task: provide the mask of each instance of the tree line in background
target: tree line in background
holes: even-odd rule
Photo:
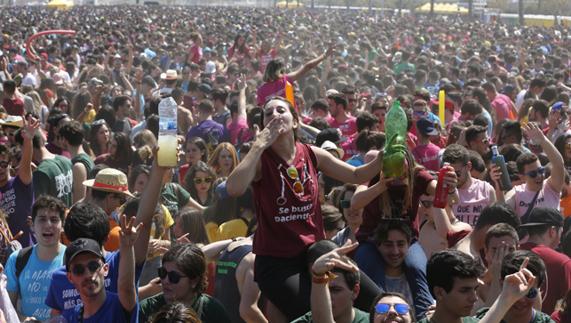
[[[518,13],[519,1],[521,1],[525,14],[562,15],[571,15],[571,1],[569,0],[487,0],[487,7],[499,10],[504,13]],[[312,2],[316,6],[340,6],[384,8],[413,10],[418,7],[430,1],[424,0],[290,0],[288,1],[280,0],[281,3],[286,2],[292,5],[299,3],[306,7],[311,7]],[[457,1],[443,0],[433,0],[433,2],[438,3],[442,2],[457,3]],[[468,3],[470,0],[463,0],[462,2]]]

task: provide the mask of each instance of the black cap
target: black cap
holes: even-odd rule
[[[563,218],[560,212],[553,208],[535,207],[530,213],[528,219],[519,227],[543,226],[547,225],[559,227],[563,227]]]
[[[69,265],[73,258],[79,254],[85,252],[89,252],[99,257],[103,260],[105,260],[102,252],[101,247],[98,242],[92,239],[84,238],[80,238],[73,241],[67,248],[64,255],[64,262],[66,266],[66,270],[69,271]]]

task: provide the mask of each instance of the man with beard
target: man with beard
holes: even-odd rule
[[[105,263],[105,259],[98,242],[94,240],[85,238],[75,239],[65,251],[65,260],[68,279],[79,292],[82,303],[69,310],[63,312],[63,316],[69,323],[80,322],[128,322],[135,321],[136,317],[137,297],[135,279],[135,254],[133,246],[138,236],[138,230],[142,224],[135,227],[133,225],[135,218],[131,218],[128,223],[124,214],[121,221],[121,238],[120,257],[117,294],[105,290],[104,280],[109,270],[109,264]]]

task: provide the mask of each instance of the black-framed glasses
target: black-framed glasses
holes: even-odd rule
[[[177,284],[182,278],[187,277],[174,271],[168,271],[163,267],[159,267],[158,270],[158,275],[160,279],[165,279],[168,275],[168,279],[172,284]]]
[[[526,173],[525,175],[530,177],[531,178],[535,178],[539,175],[542,175],[542,177],[545,173],[545,167],[541,166],[537,168],[538,169]]]
[[[100,261],[96,260],[92,260],[85,265],[81,264],[77,264],[72,266],[71,270],[72,274],[76,276],[80,276],[84,274],[87,269],[90,273],[94,273],[101,268],[103,264]]]
[[[409,313],[409,305],[404,303],[397,303],[393,304],[385,303],[379,303],[375,306],[375,310],[377,314],[387,314],[392,306],[396,312],[400,315],[404,315],[408,313]]]

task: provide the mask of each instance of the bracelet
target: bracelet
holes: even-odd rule
[[[317,274],[312,271],[312,283],[317,284],[326,284],[335,279],[336,277],[337,279],[337,275],[331,272],[330,271],[320,275]]]

